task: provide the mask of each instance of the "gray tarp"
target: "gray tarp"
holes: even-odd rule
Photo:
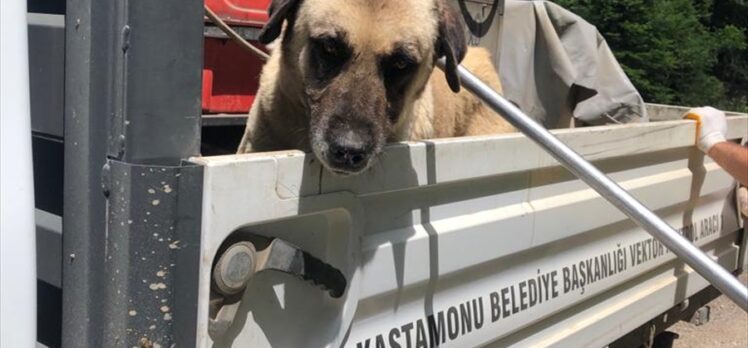
[[[524,111],[543,123],[547,128],[564,128],[570,126],[573,114],[577,126],[581,123],[591,125],[648,121],[644,102],[616,60],[604,39],[594,27],[580,17],[553,3],[542,1],[507,1],[504,16],[500,63],[500,73],[506,97],[517,104]]]

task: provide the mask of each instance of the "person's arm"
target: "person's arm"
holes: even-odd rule
[[[702,107],[689,110],[685,117],[697,121],[697,138],[696,145],[706,154],[710,157],[721,167],[742,184],[748,186],[748,149],[734,143],[726,141],[727,126],[725,113],[712,107]]]
[[[710,157],[721,167],[743,185],[748,186],[748,148],[739,145],[735,143],[725,141],[714,144],[709,150],[708,155]]]

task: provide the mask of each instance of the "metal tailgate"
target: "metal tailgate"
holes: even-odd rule
[[[527,345],[603,346],[708,286],[706,282],[589,188],[559,166],[523,135],[509,135],[447,139],[390,145],[371,170],[356,177],[338,177],[325,172],[314,158],[297,151],[197,158],[192,160],[204,166],[204,184],[197,342],[200,347],[261,346],[286,347],[447,347]],[[693,146],[694,124],[680,120],[654,123],[561,130],[554,133],[632,193],[638,199],[731,270],[737,270],[739,229],[732,193],[734,180]],[[349,283],[343,298],[334,299],[313,286],[281,273],[260,274],[250,280],[232,328],[224,335],[212,338],[208,333],[210,274],[217,251],[227,237],[247,234],[285,239],[342,271]],[[731,140],[747,136],[748,117],[741,116],[728,119]]]

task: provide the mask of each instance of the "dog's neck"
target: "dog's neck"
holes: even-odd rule
[[[396,126],[394,134],[399,138],[391,140],[393,141],[417,140],[431,138],[434,136],[434,129],[433,120],[434,122],[433,97],[431,84],[428,80],[423,89],[415,97],[412,103],[403,110],[402,121]]]
[[[273,97],[267,108],[272,110],[269,114],[280,116],[270,124],[273,129],[273,133],[277,135],[276,141],[281,142],[284,148],[294,148],[304,150],[309,150],[308,134],[310,118],[310,112],[306,102],[303,79],[297,67],[287,57],[283,57],[282,49],[277,47],[278,52],[273,52],[270,59],[266,64],[274,65],[277,72],[276,80],[272,81]],[[284,134],[288,136],[278,136]]]
[[[279,64],[282,66],[278,73],[278,81],[276,93],[281,100],[279,105],[296,115],[305,115],[308,121],[309,113],[309,109],[305,97],[303,77],[296,66],[289,59],[285,59],[281,56]]]

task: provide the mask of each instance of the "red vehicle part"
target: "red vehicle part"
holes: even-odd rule
[[[247,113],[254,99],[258,88],[260,71],[264,62],[255,56],[247,52],[229,39],[209,38],[205,37],[202,97],[202,108],[204,113]],[[261,28],[268,20],[267,11],[271,0],[205,0],[205,4],[222,19],[230,25]],[[260,44],[254,43],[259,47],[264,48]]]
[[[262,27],[268,19],[267,12],[271,0],[205,0],[205,4],[213,10],[218,16],[229,24],[238,25]]]
[[[205,113],[247,113],[255,97],[259,83],[259,77],[263,63],[260,59],[240,47],[229,39],[205,38],[202,96],[202,108]],[[255,44],[262,48],[261,44]]]

